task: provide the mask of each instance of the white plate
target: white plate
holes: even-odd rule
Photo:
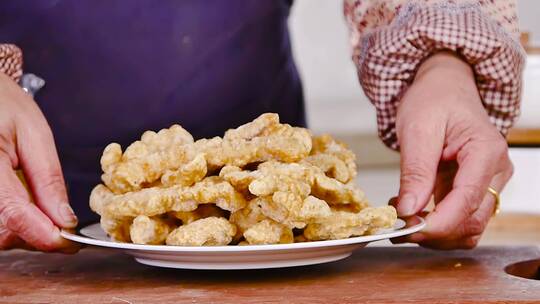
[[[193,269],[257,269],[287,267],[309,265],[336,261],[350,256],[354,250],[365,246],[370,242],[407,235],[420,231],[425,225],[423,218],[418,218],[418,224],[406,228],[404,220],[398,219],[393,229],[380,230],[377,234],[344,239],[286,244],[235,246],[192,246],[141,245],[137,244],[116,242],[111,240],[101,228],[99,224],[93,224],[80,229],[80,235],[63,230],[61,233],[64,238],[81,243],[92,245],[124,250],[127,254],[131,255],[140,263],[153,266],[174,268]]]

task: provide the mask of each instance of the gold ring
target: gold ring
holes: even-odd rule
[[[495,208],[493,212],[493,216],[497,215],[500,211],[500,197],[498,192],[491,187],[488,187],[488,192],[492,194],[494,196],[495,200]]]

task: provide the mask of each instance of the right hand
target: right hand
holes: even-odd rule
[[[413,242],[425,247],[440,249],[471,249],[477,245],[496,207],[494,196],[488,192],[488,187],[500,192],[512,175],[513,167],[508,155],[508,147],[504,138],[492,123],[482,103],[473,70],[469,64],[451,52],[440,52],[426,59],[419,68],[414,80],[400,102],[396,122],[397,136],[400,143],[401,161],[401,176],[399,196],[396,207],[399,215],[406,218],[416,215],[424,215],[424,209],[433,195],[435,208],[425,216],[426,226],[422,231],[394,240],[394,242]]]
[[[77,219],[69,204],[63,177],[52,133],[46,120],[31,96],[27,94],[12,80],[0,71],[0,249],[20,248],[35,249],[48,252],[54,251],[72,253],[77,251],[78,247],[60,236],[60,228],[74,228],[77,224]],[[16,175],[15,169],[21,169],[27,179],[30,195]]]

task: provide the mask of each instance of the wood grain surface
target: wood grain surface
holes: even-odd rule
[[[455,251],[449,252],[433,251],[416,247],[369,247],[355,252],[350,258],[337,262],[314,266],[268,270],[230,271],[194,271],[154,268],[136,263],[132,258],[118,251],[93,248],[88,248],[73,256],[12,251],[0,253],[0,303],[237,303],[463,303],[540,303],[540,281],[518,278],[505,273],[504,268],[509,264],[520,261],[540,258],[540,247],[531,246],[527,247],[482,247],[472,251]]]
[[[502,212],[495,217],[491,219],[486,229],[480,242],[480,245],[497,245],[495,246],[504,245],[506,246],[511,245],[540,245],[540,214],[513,213]]]

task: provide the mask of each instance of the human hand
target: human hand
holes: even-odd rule
[[[20,248],[35,249],[43,251],[56,251],[68,253],[76,252],[78,247],[61,237],[59,228],[74,228],[77,224],[77,219],[69,205],[63,177],[51,131],[43,115],[31,97],[27,94],[12,80],[0,72],[0,232],[0,249]],[[31,202],[31,197],[15,173],[16,168],[22,169],[26,178],[35,204]]]
[[[414,242],[426,247],[441,249],[475,248],[494,210],[495,198],[486,190],[491,187],[500,193],[512,175],[513,167],[509,158],[507,144],[503,137],[489,120],[476,86],[473,72],[469,65],[452,53],[442,52],[430,57],[421,65],[413,82],[401,100],[396,121],[397,134],[401,153],[401,172],[400,189],[396,206],[400,217],[408,217],[421,213],[433,195],[436,208],[426,216],[427,227],[421,232],[393,240],[397,243],[404,242]]]

